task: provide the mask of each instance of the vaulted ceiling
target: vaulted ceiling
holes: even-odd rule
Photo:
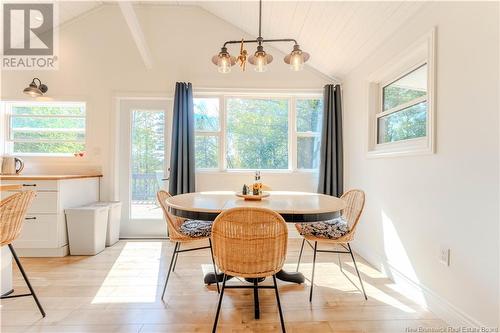
[[[300,44],[302,49],[312,54],[309,65],[327,76],[341,78],[355,68],[360,62],[371,54],[389,37],[394,33],[426,4],[422,1],[368,1],[364,2],[344,1],[271,1],[263,0],[262,32],[263,38],[295,38]],[[235,1],[135,1],[134,5],[162,4],[169,5],[196,5],[237,27],[247,33],[256,37],[258,33],[258,1],[239,0]],[[102,2],[72,2],[60,2],[60,21],[63,23],[102,4]],[[276,43],[271,45],[284,53],[290,53],[292,45],[286,43]],[[214,53],[218,48],[222,45],[214,45]],[[249,53],[254,48],[248,47]],[[235,40],[242,36],[234,36]],[[232,53],[237,52],[236,47]]]

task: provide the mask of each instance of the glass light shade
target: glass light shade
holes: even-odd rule
[[[223,55],[218,57],[217,65],[218,67],[218,72],[223,73],[227,73],[231,72],[231,60],[229,55]]]
[[[290,58],[290,65],[292,70],[295,71],[299,71],[303,69],[304,65],[304,58],[301,51],[293,51]]]
[[[310,57],[310,56],[307,52],[303,52],[298,44],[295,44],[291,53],[285,56],[284,61],[285,63],[290,65],[290,68],[294,71],[299,71],[303,69],[304,65],[304,64]]]
[[[255,56],[255,71],[259,72],[263,72],[267,71],[267,65],[268,63],[267,58],[265,54],[260,54]]]

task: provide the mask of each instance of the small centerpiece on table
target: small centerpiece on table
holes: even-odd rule
[[[255,179],[253,184],[249,187],[248,185],[244,184],[241,193],[237,193],[236,195],[245,199],[246,200],[261,200],[266,197],[270,195],[268,192],[264,192],[262,191],[263,187],[260,171],[256,171],[255,174]]]

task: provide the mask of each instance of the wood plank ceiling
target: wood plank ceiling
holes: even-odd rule
[[[422,1],[279,1],[263,0],[263,14],[262,33],[264,38],[295,38],[300,44],[302,49],[310,53],[311,58],[308,64],[325,75],[341,79],[374,51],[412,17],[426,3]],[[133,5],[196,5],[251,35],[256,37],[258,33],[258,0],[211,1],[166,1],[134,1]],[[103,4],[102,1],[59,1],[60,25]],[[276,43],[271,46],[286,54],[291,51],[292,46],[287,43]],[[214,45],[214,53],[218,52],[221,45]],[[276,61],[281,61],[280,56],[275,54]],[[235,40],[242,36],[234,36]],[[249,53],[254,49],[249,47]]]
[[[264,38],[296,38],[303,49],[311,54],[310,65],[328,76],[341,78],[351,71],[364,59],[376,50],[382,42],[394,33],[426,3],[421,1],[371,1],[365,2],[343,1],[267,1],[263,0],[262,34]],[[241,1],[197,1],[198,5],[213,14],[234,25],[253,36],[258,35],[258,1]],[[272,46],[285,53],[290,53],[292,45],[285,43],[277,43]],[[238,39],[239,35],[233,38]]]

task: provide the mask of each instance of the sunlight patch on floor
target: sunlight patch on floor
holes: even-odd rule
[[[102,283],[91,304],[113,303],[144,303],[155,302],[157,293],[162,243],[160,242],[127,242]]]
[[[342,273],[336,264],[332,265],[332,263],[318,263],[317,261],[315,271],[315,287],[329,288],[337,290],[341,292],[361,292],[357,275],[349,270],[344,269]],[[415,313],[416,311],[365,280],[363,281],[368,297],[398,309],[407,313]],[[312,271],[312,263],[308,264],[301,263],[300,270],[306,277],[306,284],[310,285],[310,279]],[[387,278],[381,274],[381,273],[366,265],[358,265],[362,276],[364,275],[364,270],[368,270],[373,274],[377,272],[377,278]],[[297,266],[292,265],[288,265],[287,270]],[[345,268],[346,263],[343,263]]]

